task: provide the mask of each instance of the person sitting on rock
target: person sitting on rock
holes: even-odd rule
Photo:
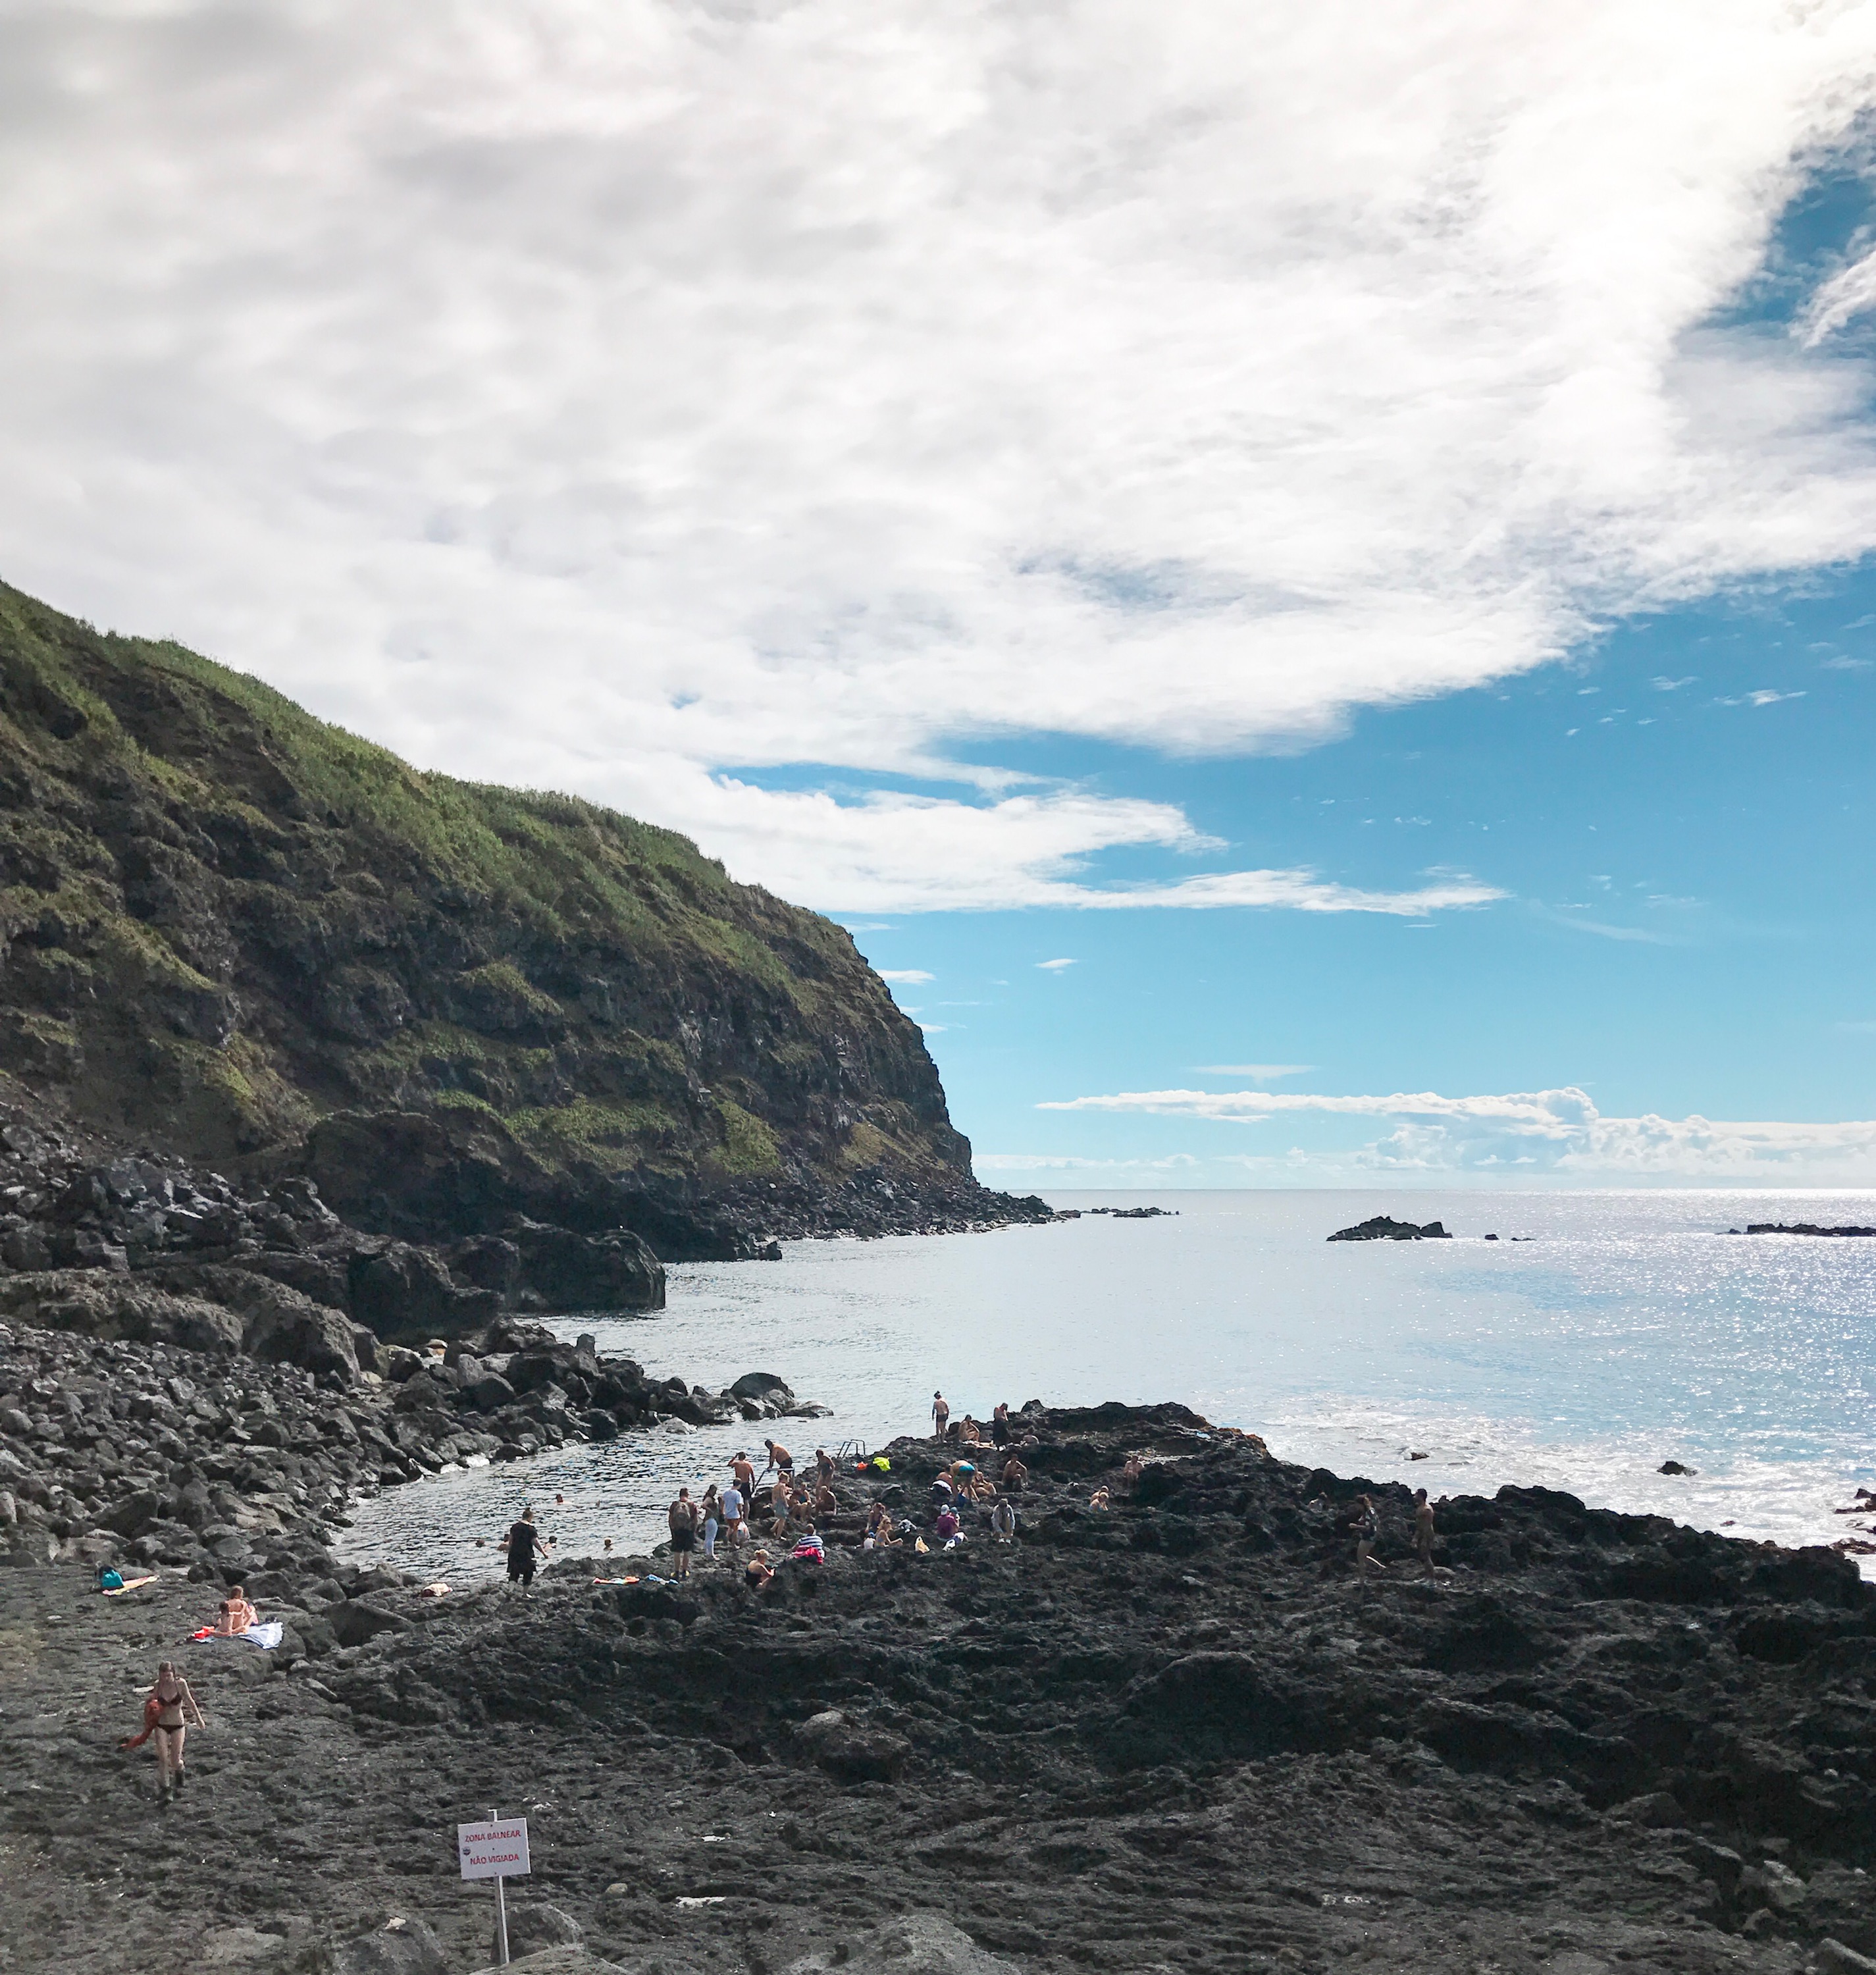
[[[815,1494],[813,1504],[816,1512],[820,1513],[833,1513],[838,1510],[839,1503],[828,1480],[823,1478]]]
[[[1029,1470],[1016,1454],[1011,1454],[1005,1458],[1001,1473],[1001,1485],[1005,1492],[1014,1494],[1020,1492],[1028,1477]]]
[[[883,1501],[876,1501],[870,1510],[862,1544],[863,1548],[897,1546],[900,1539],[895,1533],[890,1512]]]
[[[1141,1455],[1136,1451],[1129,1454],[1123,1465],[1122,1474],[1122,1480],[1130,1487],[1137,1483],[1144,1471],[1144,1462]]]
[[[1105,1484],[1094,1489],[1090,1497],[1089,1507],[1092,1509],[1105,1510],[1110,1507],[1110,1490]]]
[[[958,1438],[962,1444],[974,1446],[980,1444],[981,1441],[981,1429],[973,1417],[968,1413],[963,1418],[960,1425]]]
[[[941,1510],[935,1523],[935,1533],[948,1548],[960,1538],[961,1529],[960,1521],[955,1508],[948,1506]]]
[[[1017,1514],[1014,1503],[1007,1498],[997,1502],[990,1513],[991,1528],[999,1543],[1014,1540],[1017,1526]]]
[[[242,1586],[231,1586],[228,1596],[219,1606],[215,1631],[217,1636],[238,1636],[260,1622],[258,1610],[247,1599]]]
[[[825,1562],[825,1549],[823,1540],[816,1530],[814,1523],[811,1519],[804,1523],[790,1553],[792,1558],[797,1560],[820,1563]]]
[[[758,1548],[754,1553],[744,1569],[745,1583],[751,1590],[759,1592],[767,1589],[774,1579],[775,1573],[769,1562],[767,1549]]]

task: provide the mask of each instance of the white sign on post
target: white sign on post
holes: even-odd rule
[[[524,1818],[458,1825],[458,1847],[462,1878],[469,1880],[530,1874],[527,1825]]]

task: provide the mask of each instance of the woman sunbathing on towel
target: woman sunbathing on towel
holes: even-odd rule
[[[259,1622],[258,1610],[246,1598],[243,1587],[238,1585],[231,1587],[228,1598],[220,1605],[214,1631],[218,1636],[238,1636]]]

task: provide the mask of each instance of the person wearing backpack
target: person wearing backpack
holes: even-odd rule
[[[686,1487],[681,1487],[678,1496],[667,1511],[674,1578],[682,1581],[688,1579],[690,1559],[697,1540],[697,1510]]]

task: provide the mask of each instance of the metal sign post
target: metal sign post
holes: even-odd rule
[[[458,1838],[461,1875],[464,1880],[494,1878],[498,1891],[498,1944],[499,1966],[510,1965],[504,1880],[510,1875],[526,1875],[531,1872],[527,1821],[524,1819],[502,1820],[492,1808],[487,1824],[458,1825]]]

